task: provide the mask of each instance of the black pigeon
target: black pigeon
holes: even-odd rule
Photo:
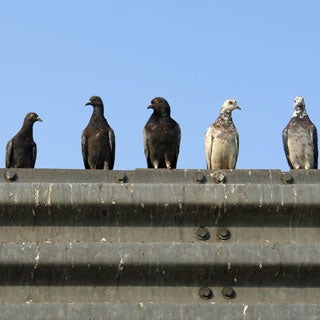
[[[25,116],[24,121],[22,127],[18,133],[7,143],[6,150],[6,168],[34,168],[36,159],[37,152],[37,148],[36,144],[33,139],[33,124],[38,121],[42,122],[41,118],[34,112],[30,112]]]
[[[109,125],[104,116],[104,106],[101,98],[97,96],[92,96],[86,104],[93,106],[93,112],[90,120],[87,126],[82,133],[82,153],[85,169],[107,169],[112,170],[114,166],[115,156],[115,137],[113,129]]]
[[[239,136],[232,119],[232,111],[236,109],[240,109],[235,99],[228,99],[223,103],[218,117],[214,123],[207,129],[205,136],[205,145],[206,163],[208,169],[235,169],[239,151]]]
[[[306,111],[303,97],[297,96],[294,100],[294,112],[288,124],[283,130],[282,135],[284,149],[288,164],[291,169],[318,169],[318,143],[317,130],[315,126],[311,121]]]
[[[153,99],[147,109],[153,109],[153,113],[147,122],[143,131],[143,136],[144,150],[148,168],[163,168],[172,169],[176,168],[180,145],[181,131],[178,123],[170,117],[170,107],[167,101],[164,98],[158,97]]]

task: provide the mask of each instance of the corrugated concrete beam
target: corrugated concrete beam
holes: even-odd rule
[[[16,319],[77,319],[171,319],[297,319],[319,319],[320,277],[319,259],[320,221],[320,175],[318,170],[293,170],[289,172],[274,170],[155,170],[139,169],[132,171],[0,169],[0,265],[1,319],[10,319],[14,313]]]

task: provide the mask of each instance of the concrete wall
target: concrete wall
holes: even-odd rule
[[[233,319],[320,319],[320,231],[320,173],[316,170],[303,170],[284,173],[277,170],[224,170],[220,171],[198,170],[155,170],[139,169],[132,171],[0,169],[0,319]]]

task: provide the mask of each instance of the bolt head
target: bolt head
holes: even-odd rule
[[[231,235],[230,231],[226,228],[224,227],[222,227],[218,229],[217,234],[218,234],[218,238],[222,240],[226,240],[230,239]]]
[[[196,172],[194,175],[194,181],[198,183],[204,183],[206,179],[206,177],[200,172]]]
[[[211,289],[207,287],[202,287],[201,289],[200,287],[199,293],[200,297],[205,300],[208,300],[212,298],[213,297],[213,293]]]
[[[196,233],[197,239],[200,240],[204,241],[209,239],[210,238],[210,234],[209,230],[204,227],[199,227]]]
[[[9,170],[5,172],[5,177],[7,181],[15,181],[17,177],[15,173],[16,172],[14,172],[10,170]]]
[[[292,184],[293,182],[293,178],[291,174],[289,173],[283,173],[282,176],[282,182],[285,184]]]
[[[117,172],[115,176],[115,179],[119,182],[125,182],[127,181],[127,177],[125,173],[121,171],[119,172]]]
[[[230,300],[230,299],[234,299],[236,295],[236,294],[233,288],[231,287],[224,287],[222,290],[222,294],[224,298]]]
[[[226,178],[225,174],[221,171],[215,171],[212,176],[213,176],[214,181],[217,183],[224,183],[226,179]]]

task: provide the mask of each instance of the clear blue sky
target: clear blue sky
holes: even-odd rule
[[[172,116],[181,126],[182,136],[178,168],[206,168],[203,142],[206,129],[217,117],[222,102],[228,98],[235,98],[243,110],[234,112],[233,119],[240,134],[240,150],[237,169],[288,169],[282,146],[281,132],[292,115],[294,96],[303,95],[310,118],[320,130],[320,44],[319,40],[320,20],[320,2],[316,0],[221,1],[211,0],[192,1],[188,0],[86,1],[13,1],[0,3],[0,33],[1,37],[0,72],[1,111],[0,124],[0,167],[4,167],[5,149],[6,143],[20,128],[26,112],[35,111],[42,117],[44,123],[35,123],[34,136],[38,146],[37,168],[83,168],[81,152],[81,133],[91,117],[92,106],[84,106],[91,95],[101,95],[105,106],[105,115],[116,134],[116,154],[115,169],[146,168],[142,139],[142,129],[152,111],[146,109],[151,99],[157,96],[165,97],[171,106]]]

